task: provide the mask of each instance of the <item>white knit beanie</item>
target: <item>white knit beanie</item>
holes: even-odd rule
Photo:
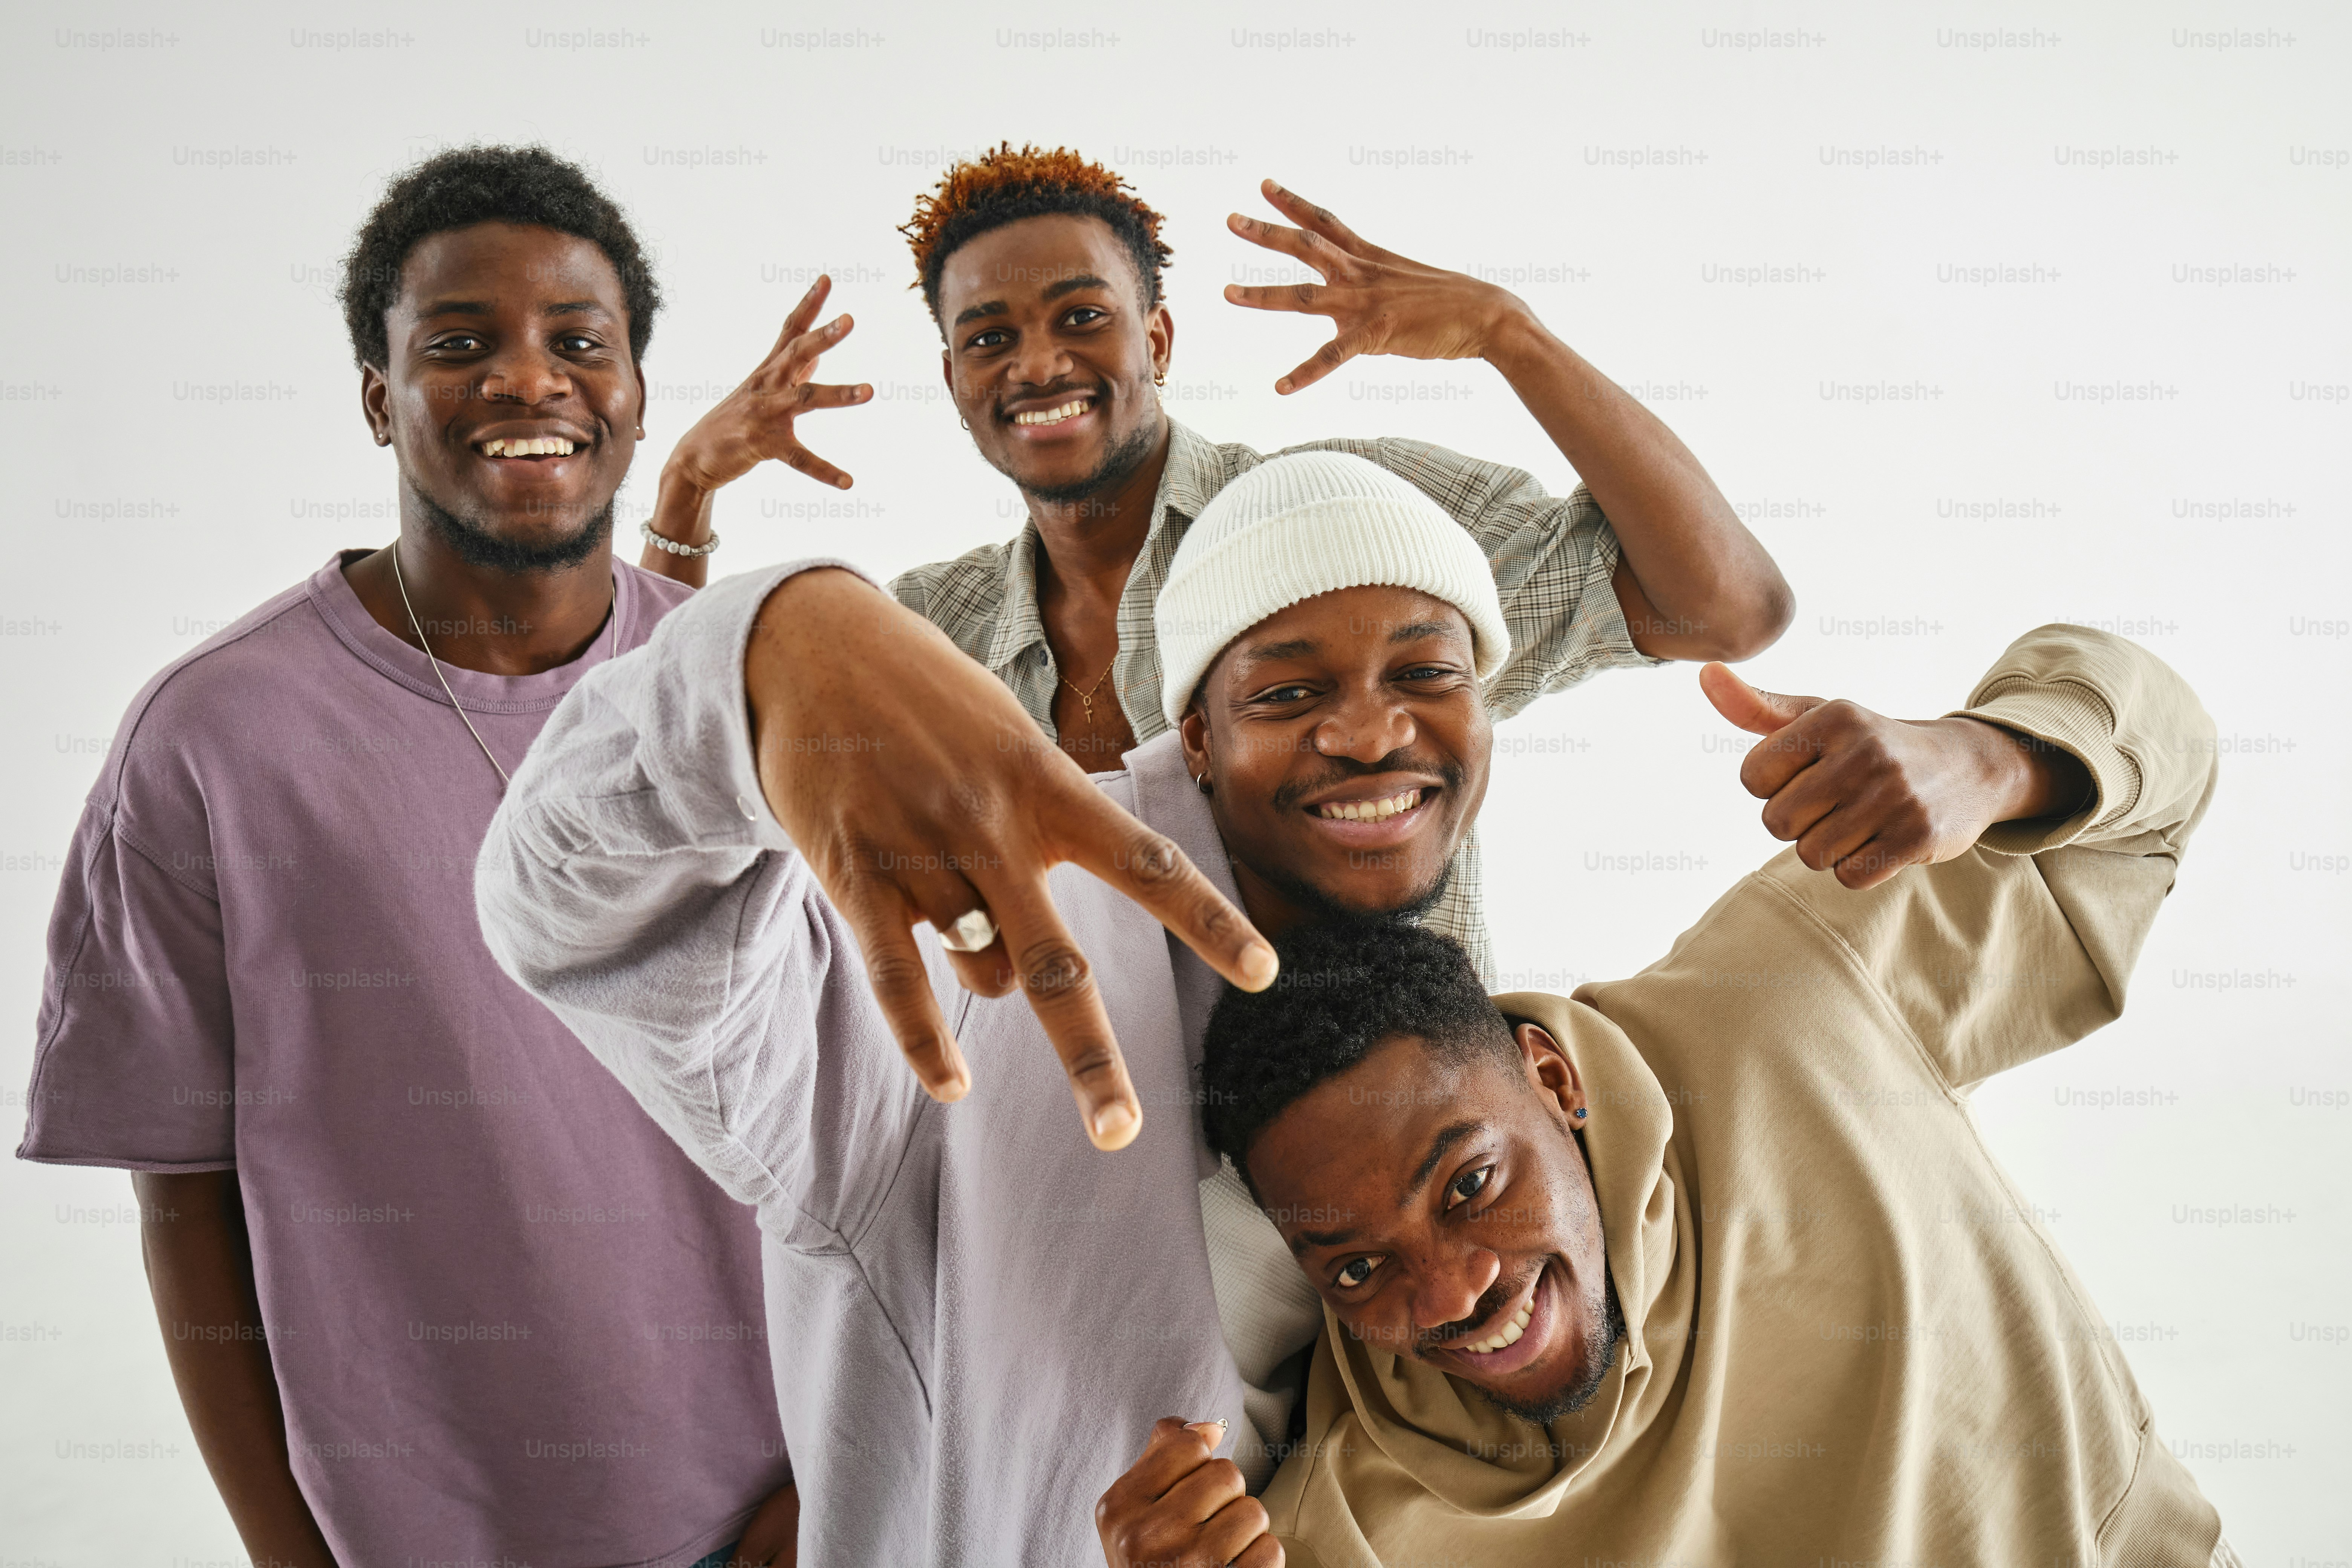
[[[1321,449],[1274,458],[1234,479],[1202,509],[1180,544],[1155,605],[1156,632],[1163,670],[1163,710],[1170,725],[1179,724],[1194,689],[1232,639],[1270,616],[1305,599],[1345,588],[1377,585],[1412,588],[1453,604],[1470,623],[1478,679],[1489,679],[1508,658],[1510,641],[1489,563],[1467,531],[1415,486],[1361,457]]]

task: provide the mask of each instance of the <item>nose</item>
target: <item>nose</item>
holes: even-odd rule
[[[1473,1314],[1481,1297],[1494,1285],[1500,1273],[1499,1255],[1482,1247],[1470,1247],[1445,1257],[1433,1256],[1417,1260],[1413,1303],[1414,1329],[1417,1333],[1463,1321]]]
[[[1347,697],[1317,725],[1313,737],[1316,752],[1328,756],[1344,756],[1369,765],[1409,746],[1417,739],[1417,729],[1407,709],[1378,688]]]
[[[1055,342],[1052,332],[1024,331],[1016,345],[1007,368],[1008,379],[1018,385],[1046,386],[1068,374],[1072,367],[1071,356]]]
[[[571,387],[567,366],[540,344],[528,342],[506,345],[486,363],[480,387],[485,399],[517,402],[530,406],[569,394]]]

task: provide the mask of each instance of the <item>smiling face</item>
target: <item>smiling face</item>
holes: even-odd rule
[[[1152,377],[1166,367],[1172,342],[1172,323],[1164,306],[1149,306],[1134,261],[1106,222],[1087,216],[1050,215],[1003,224],[963,243],[945,261],[939,297],[948,385],[982,457],[1025,491],[1052,502],[1080,500],[1127,477],[1151,454],[1163,426]]]
[[[1509,1044],[1440,1054],[1416,1037],[1391,1037],[1291,1103],[1259,1132],[1244,1153],[1250,1180],[1311,1282],[1354,1337],[1468,1381],[1510,1412],[1544,1426],[1589,1402],[1608,1369],[1622,1325],[1608,1282],[1602,1232],[1589,1168],[1572,1128],[1585,1095],[1574,1064],[1539,1025],[1520,1024]]]
[[[1212,779],[1212,809],[1254,918],[1265,930],[1318,912],[1395,913],[1423,908],[1443,889],[1448,867],[1484,801],[1492,742],[1468,622],[1454,605],[1416,590],[1375,585],[1339,590],[1299,602],[1251,627],[1221,653],[1181,727],[1189,773]]]
[[[442,534],[465,555],[481,563],[518,569],[565,565],[583,558],[605,536],[611,504],[633,458],[645,403],[645,384],[631,353],[623,285],[612,263],[593,242],[544,227],[490,222],[426,237],[403,264],[400,292],[386,317],[389,364],[362,367],[362,406],[378,437],[393,445],[405,483]]]

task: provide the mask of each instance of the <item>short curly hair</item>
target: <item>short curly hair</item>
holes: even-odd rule
[[[473,145],[442,151],[394,179],[362,225],[344,262],[340,297],[357,363],[383,368],[390,355],[385,315],[398,299],[403,267],[417,243],[433,235],[490,221],[542,226],[588,240],[598,247],[614,267],[623,285],[632,359],[642,361],[662,299],[651,267],[625,214],[580,167],[542,146]]]
[[[1401,921],[1338,920],[1296,930],[1276,942],[1281,971],[1274,985],[1255,994],[1226,985],[1206,1026],[1200,1100],[1206,1141],[1249,1181],[1246,1155],[1255,1141],[1285,1110],[1321,1083],[1352,1068],[1381,1045],[1398,1037],[1416,1037],[1442,1059],[1461,1062],[1489,1053],[1497,1060],[1517,1059],[1510,1023],[1491,1000],[1465,949],[1448,938]]]
[[[1146,309],[1161,302],[1161,269],[1171,262],[1172,251],[1160,237],[1164,218],[1133,195],[1123,177],[1065,147],[1047,152],[1028,144],[1014,150],[1008,140],[994,150],[952,165],[929,195],[919,196],[913,217],[899,228],[914,253],[919,287],[936,323],[942,269],[952,252],[981,234],[1027,217],[1073,213],[1103,220],[1125,246],[1142,281]]]

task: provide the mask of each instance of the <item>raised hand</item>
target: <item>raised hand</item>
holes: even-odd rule
[[[1241,1471],[1230,1461],[1210,1458],[1225,1431],[1221,1423],[1187,1424],[1172,1416],[1160,1419],[1141,1457],[1102,1497],[1096,1509],[1097,1530],[1109,1568],[1282,1568],[1286,1553],[1269,1530],[1270,1521],[1264,1506],[1247,1495]]]
[[[1484,357],[1505,329],[1534,320],[1524,302],[1498,286],[1411,260],[1362,239],[1336,216],[1268,180],[1261,184],[1267,201],[1300,226],[1294,228],[1233,213],[1228,225],[1242,238],[1297,259],[1320,274],[1324,282],[1267,287],[1227,286],[1226,300],[1248,308],[1328,316],[1337,329],[1333,340],[1275,384],[1283,395],[1310,385],[1358,355],[1391,354],[1424,360]]]
[[[911,927],[976,928],[977,950],[950,953],[962,984],[983,996],[1022,990],[1064,1063],[1091,1139],[1101,1149],[1122,1148],[1140,1128],[1142,1112],[1086,957],[1053,904],[1045,875],[1055,864],[1073,861],[1145,908],[1231,982],[1255,991],[1272,983],[1277,963],[1272,948],[1171,843],[1117,806],[1036,727],[1005,687],[929,624],[853,574],[826,568],[791,576],[767,600],[746,649],[745,680],[761,786],[772,810],[858,939],[875,995],[909,1063],[935,1099],[952,1101],[967,1091],[971,1075],[930,988]]]
[[[680,440],[665,466],[693,489],[706,494],[735,480],[763,460],[779,460],[816,480],[841,489],[851,488],[851,477],[809,451],[799,439],[794,424],[802,413],[861,404],[872,396],[870,384],[819,384],[812,382],[821,354],[845,340],[855,325],[846,313],[813,331],[811,326],[830,291],[830,278],[821,275],[789,315],[773,347],[749,377],[699,419]]]
[[[2088,800],[2088,771],[2071,754],[1990,723],[1964,717],[1910,722],[1889,719],[1850,702],[1759,691],[1717,662],[1700,670],[1702,690],[1726,720],[1764,738],[1746,754],[1739,775],[1745,788],[1766,802],[1762,822],[1774,837],[1794,842],[1800,861],[1815,870],[1833,868],[1842,885],[1858,889],[1878,885],[1909,865],[1941,862],[1966,853],[1996,823],[2070,813]]]

